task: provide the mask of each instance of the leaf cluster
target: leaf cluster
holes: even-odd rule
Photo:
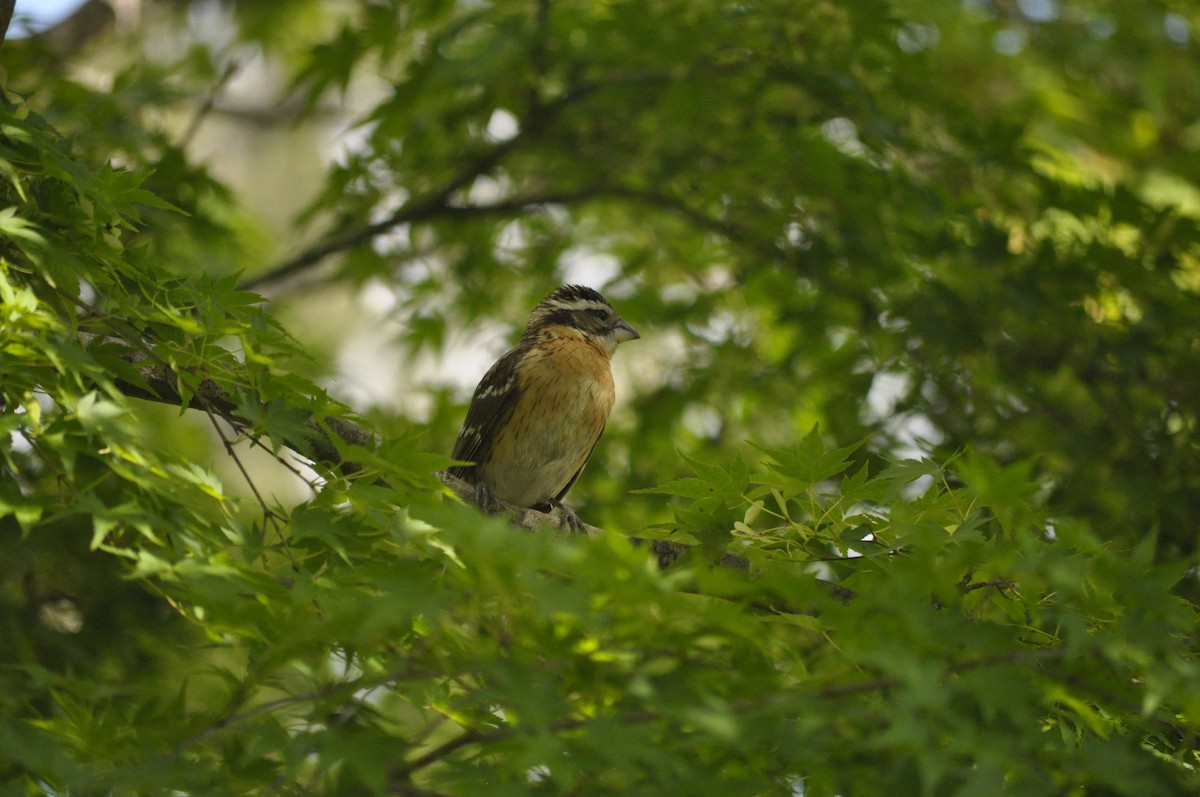
[[[1098,3],[750,2],[290,2],[195,4],[149,3],[145,24],[77,56],[112,79],[104,91],[32,43],[7,43],[0,144],[0,781],[14,794],[671,794],[1172,795],[1199,791],[1195,576],[1197,350],[1196,99],[1196,10]],[[447,355],[458,334],[519,324],[534,301],[583,270],[645,335],[618,354],[623,402],[575,497],[611,531],[593,538],[521,532],[458,503],[435,478],[463,411],[455,385],[417,383],[409,412],[337,401],[322,332],[342,326],[337,299],[386,282],[403,353]],[[290,75],[285,98],[251,124],[352,121],[356,138],[313,193],[280,186],[258,209],[198,165],[190,143],[215,118],[244,112],[221,96],[251,52]],[[276,313],[253,288],[276,292],[298,275],[313,282],[309,317]],[[280,233],[262,220],[306,198],[295,229]],[[299,145],[283,150],[294,172],[313,158]],[[661,572],[647,547],[683,551]],[[228,36],[206,36],[202,5]]]

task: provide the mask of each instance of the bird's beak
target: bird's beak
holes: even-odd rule
[[[622,319],[617,322],[614,331],[614,338],[617,343],[625,342],[641,338],[639,333],[632,326]]]

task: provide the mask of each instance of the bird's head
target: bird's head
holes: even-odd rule
[[[628,323],[621,318],[607,300],[597,291],[583,286],[568,285],[558,288],[535,307],[524,334],[525,337],[537,337],[547,333],[577,335],[600,346],[610,355],[620,343],[640,338],[640,334]]]

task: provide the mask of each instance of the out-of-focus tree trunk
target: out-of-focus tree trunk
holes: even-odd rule
[[[61,57],[66,57],[78,52],[91,40],[111,29],[117,19],[117,12],[112,3],[102,0],[88,0],[72,13],[51,27],[38,34],[51,50]]]
[[[15,7],[15,0],[0,0],[0,43],[2,43],[5,37],[13,15]]]

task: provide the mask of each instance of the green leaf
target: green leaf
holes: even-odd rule
[[[126,416],[129,412],[128,408],[101,397],[97,391],[91,391],[80,397],[75,408],[75,413],[84,429],[91,433],[105,435],[113,433],[120,428],[116,421]]]
[[[754,445],[770,458],[771,475],[765,479],[761,477],[755,484],[773,484],[785,489],[804,489],[808,486],[832,478],[850,466],[849,456],[864,444],[865,440],[851,445],[833,449],[826,449],[818,426],[814,425],[808,434],[793,448],[780,448]]]
[[[277,453],[285,445],[306,449],[305,439],[313,432],[306,424],[312,415],[311,410],[300,407],[289,406],[285,399],[278,398],[268,402],[261,402],[255,395],[241,393],[236,411],[238,416],[250,422],[268,437],[273,453]]]
[[[30,242],[42,246],[46,245],[46,240],[33,223],[16,215],[17,207],[0,208],[0,233],[14,239]]]
[[[662,494],[690,498],[703,498],[712,497],[717,494],[717,487],[711,483],[699,478],[690,477],[665,482],[654,488],[643,488],[630,491],[636,494]]]

